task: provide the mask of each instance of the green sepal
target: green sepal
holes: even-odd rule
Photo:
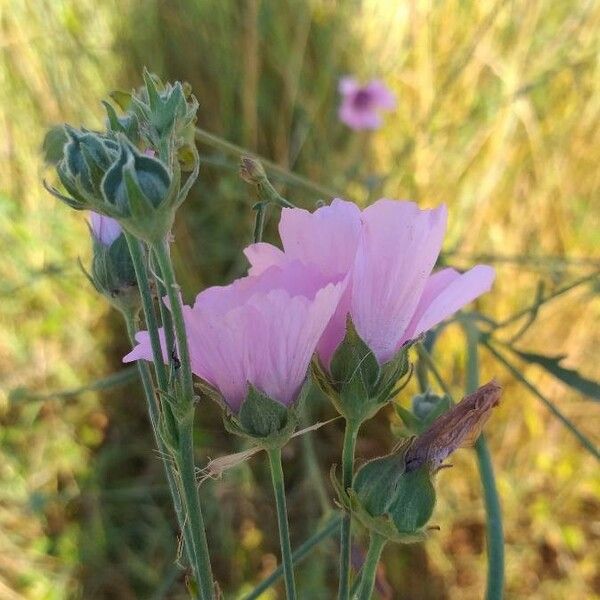
[[[404,457],[413,440],[406,440],[398,446],[392,454],[368,462],[358,471],[351,489],[343,490],[332,469],[332,482],[337,494],[340,505],[349,512],[366,528],[383,536],[388,540],[400,543],[410,543],[422,541],[427,538],[428,532],[426,526],[433,512],[437,500],[432,480],[433,476],[427,465],[417,470],[407,473],[405,469]]]
[[[395,396],[397,383],[408,371],[408,346],[403,347],[390,361],[380,366],[373,352],[359,335],[349,315],[346,324],[346,335],[332,358],[328,373],[316,357],[312,364],[312,373],[316,383],[331,400],[337,411],[349,421],[358,425],[373,416]]]
[[[352,487],[360,498],[361,503],[370,514],[381,515],[385,513],[394,501],[396,489],[405,469],[405,454],[411,443],[410,440],[402,440],[389,455],[370,460],[360,467],[355,476]]]
[[[228,408],[224,417],[224,426],[231,433],[247,439],[254,445],[264,449],[281,448],[289,441],[299,422],[298,414],[302,403],[308,392],[311,383],[307,378],[295,403],[288,407],[274,400],[249,383],[247,395],[238,413],[234,415]],[[215,398],[214,389],[204,391],[214,399],[227,408],[222,399]]]
[[[273,400],[253,386],[249,384],[247,396],[240,409],[238,416],[240,426],[247,432],[256,437],[268,437],[278,433],[285,428],[288,422],[288,411],[286,407],[279,403]]]

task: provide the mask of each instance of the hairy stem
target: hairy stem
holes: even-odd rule
[[[348,600],[349,595],[350,575],[351,543],[351,514],[346,514],[342,522],[340,538],[340,551],[338,600]],[[354,423],[347,420],[345,428],[342,456],[342,486],[345,491],[351,487],[353,478],[353,467],[357,436],[359,427]]]
[[[288,524],[284,483],[280,448],[267,449],[276,504],[280,543],[283,569],[287,600],[296,600],[296,593],[293,569],[293,564]]]
[[[363,567],[361,580],[356,595],[357,600],[370,600],[374,587],[378,563],[383,549],[387,541],[386,538],[376,533],[371,534],[369,549]]]
[[[182,396],[174,400],[181,408],[182,414],[178,420],[179,445],[176,457],[180,478],[181,489],[190,525],[194,547],[195,561],[194,570],[203,600],[214,600],[214,586],[203,516],[199,500],[194,460],[193,437],[194,393],[190,359],[181,300],[170,257],[167,242],[163,241],[151,248],[156,257],[163,283],[168,297],[179,358],[178,376],[179,384],[175,393]]]
[[[164,467],[170,493],[179,526],[184,538],[184,548],[190,567],[194,562],[192,554],[193,545],[190,532],[186,523],[176,482],[176,478],[171,466],[165,458],[170,454],[161,436],[159,427],[160,409],[154,392],[150,370],[146,362],[139,360],[136,364],[146,399],[149,416],[157,447]],[[135,342],[135,336],[136,330],[133,313],[123,313],[132,346]]]

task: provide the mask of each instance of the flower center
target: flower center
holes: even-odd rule
[[[372,94],[368,90],[364,89],[359,89],[356,93],[353,99],[353,104],[355,108],[360,109],[366,109],[371,105],[372,101]]]

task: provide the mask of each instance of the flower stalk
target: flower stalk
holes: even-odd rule
[[[276,505],[284,577],[287,600],[296,600],[296,591],[293,570],[293,563],[289,532],[282,465],[280,448],[271,448],[266,450],[268,455]]]
[[[351,549],[351,517],[350,513],[346,513],[342,522],[340,537],[340,550],[338,600],[345,600],[349,599],[350,573]],[[343,445],[342,458],[342,484],[344,491],[352,486],[354,457],[359,426],[352,421],[346,420]]]
[[[376,533],[372,533],[370,539],[370,543],[367,555],[363,567],[361,580],[355,596],[356,600],[370,600],[374,587],[377,569],[378,564],[384,547],[387,541],[385,537]]]
[[[177,486],[175,475],[169,463],[164,459],[168,454],[168,450],[160,433],[159,423],[160,415],[160,408],[156,398],[148,365],[142,361],[137,361],[137,368],[146,399],[150,421],[159,453],[163,459],[163,463],[170,493],[179,526],[184,539],[184,547],[189,565],[194,565],[193,544],[190,531],[187,525]],[[130,312],[123,314],[125,320],[130,341],[134,344],[136,331],[134,315]]]
[[[182,409],[181,414],[177,415],[179,444],[175,454],[180,477],[180,485],[190,524],[196,562],[194,569],[203,600],[214,600],[214,586],[204,522],[198,494],[194,461],[193,442],[194,393],[190,359],[181,300],[169,253],[167,240],[153,246],[152,251],[156,258],[170,307],[179,360],[178,377],[181,389],[176,389],[175,394],[182,394],[181,398],[175,400]]]
[[[486,600],[501,600],[503,596],[504,582],[504,539],[501,508],[490,453],[483,433],[475,444],[480,477],[483,489],[486,514],[486,524],[488,560]],[[463,324],[467,342],[467,365],[466,388],[467,395],[479,387],[479,359],[478,354],[479,332],[475,325],[471,321],[465,320]]]

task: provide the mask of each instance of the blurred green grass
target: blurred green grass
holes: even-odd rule
[[[4,259],[0,263],[0,597],[30,599],[184,597],[184,583],[172,561],[176,551],[172,517],[136,386],[64,399],[9,400],[7,391],[22,386],[38,392],[79,386],[120,368],[125,342],[118,320],[88,288],[75,260],[90,255],[84,219],[56,204],[40,187],[44,173],[39,148],[46,127],[64,121],[96,127],[102,118],[99,101],[110,89],[137,86],[144,64],[164,77],[189,80],[200,102],[199,125],[363,203],[381,196],[412,198],[425,205],[448,202],[451,218],[446,261],[467,267],[479,253],[499,257],[496,289],[477,308],[499,320],[533,301],[539,279],[551,289],[600,267],[599,203],[600,91],[597,54],[600,10],[596,2],[418,1],[279,1],[106,0],[0,0],[0,154],[0,237]],[[505,386],[504,401],[487,430],[503,503],[507,544],[507,598],[592,598],[600,595],[597,536],[598,492],[597,464],[540,404],[482,351],[483,376],[497,375]],[[457,454],[452,472],[440,475],[441,498],[435,517],[443,530],[424,546],[389,548],[384,555],[387,577],[402,598],[481,598],[485,577],[482,503],[473,457],[467,451]],[[231,279],[245,269],[240,250],[252,237],[251,193],[238,178],[236,160],[200,144],[204,162],[201,177],[177,224],[175,252],[187,297],[201,287]],[[247,588],[276,563],[277,548],[269,493],[260,459],[206,487],[217,574],[230,594]],[[527,350],[568,355],[567,364],[596,379],[600,308],[598,289],[587,286],[548,304],[519,344]],[[374,134],[352,134],[336,121],[337,79],[346,73],[383,77],[399,95],[398,111]],[[531,366],[522,370],[591,438],[598,430],[598,410],[593,404]],[[302,522],[319,514],[304,477],[300,444],[288,447],[289,492],[297,542],[305,537]],[[234,449],[211,406],[199,410],[198,461]],[[459,330],[452,325],[443,333],[442,369],[458,395],[464,381],[464,349]],[[300,570],[304,597],[329,599],[332,568],[322,557]],[[391,415],[385,414],[367,426],[359,451],[366,457],[389,448]],[[333,425],[318,436],[317,449],[325,471],[336,458],[340,432]],[[289,185],[282,190],[301,206],[312,207],[319,196]],[[595,264],[568,263],[569,257],[594,259]],[[275,236],[272,217],[267,236]]]

